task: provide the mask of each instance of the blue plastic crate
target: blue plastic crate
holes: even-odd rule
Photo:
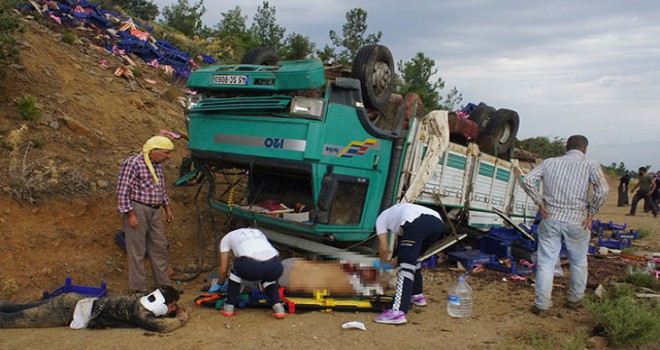
[[[601,236],[598,241],[598,245],[613,249],[623,249],[631,246],[633,240],[629,239],[617,240],[612,240],[610,236],[605,240],[604,241]]]
[[[531,274],[535,272],[535,265],[530,267],[514,262],[511,263],[511,267],[504,266],[497,262],[493,263],[487,263],[485,268],[506,273],[520,275],[526,275]]]
[[[508,258],[512,257],[512,250],[511,248],[513,244],[512,242],[503,240],[492,236],[485,235],[480,238],[480,250],[485,253],[494,255],[498,258]]]
[[[521,238],[521,234],[515,229],[511,228],[496,228],[494,227],[489,230],[489,234],[500,239],[510,242],[514,242],[520,239]]]
[[[70,277],[67,277],[64,285],[56,289],[52,292],[44,291],[43,294],[43,299],[49,299],[64,293],[76,293],[98,298],[105,296],[107,292],[107,287],[106,282],[102,282],[101,286],[100,288],[88,286],[73,285]]]
[[[457,251],[453,251],[448,253],[450,260],[455,261],[459,261],[464,266],[469,269],[476,264],[483,264],[490,263],[495,261],[495,256],[491,254],[487,254],[482,252],[478,250],[459,250]]]
[[[610,221],[608,225],[609,229],[614,230],[625,230],[627,226],[627,224],[625,223],[621,225],[622,224],[616,224],[612,221]]]
[[[437,259],[437,258],[434,254],[427,259],[421,262],[421,266],[425,268],[432,268],[436,267]]]
[[[613,238],[621,240],[622,239],[639,239],[639,234],[637,230],[632,229],[628,231],[613,230]]]

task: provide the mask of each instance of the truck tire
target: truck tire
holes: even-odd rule
[[[493,113],[495,113],[496,109],[482,102],[481,101],[478,105],[469,112],[468,119],[471,120],[479,125],[479,131],[482,132],[484,131]]]
[[[491,116],[484,130],[477,139],[480,150],[487,153],[495,155],[503,155],[510,151],[514,143],[519,126],[519,116],[517,112],[507,109],[499,109]]]
[[[394,83],[394,63],[392,55],[390,51],[386,46],[378,45],[366,45],[359,50],[352,67],[352,77],[356,79],[360,80],[363,100],[365,106],[372,108],[380,109],[387,105]]]
[[[242,64],[265,65],[272,66],[276,65],[280,58],[279,54],[274,50],[270,48],[266,47],[256,47],[249,50],[242,58],[240,63]]]

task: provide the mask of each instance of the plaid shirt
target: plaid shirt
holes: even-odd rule
[[[159,181],[159,185],[155,183],[144,159],[143,153],[139,153],[128,158],[122,163],[119,174],[117,187],[118,209],[121,214],[133,210],[132,201],[136,201],[147,204],[158,204],[169,205],[169,199],[166,191],[163,170],[161,164],[152,164]]]

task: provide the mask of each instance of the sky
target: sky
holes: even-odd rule
[[[396,62],[410,60],[419,52],[434,60],[438,74],[446,83],[442,96],[455,86],[464,98],[462,104],[484,102],[494,107],[513,109],[521,115],[518,139],[540,136],[566,138],[574,134],[583,134],[591,141],[586,155],[605,165],[623,161],[628,169],[651,165],[654,172],[660,169],[660,44],[660,0],[554,0],[460,0],[455,1],[387,0],[339,0],[329,1],[271,0],[268,4],[276,9],[276,23],[287,29],[285,36],[293,32],[307,36],[319,49],[330,43],[328,32],[333,29],[340,34],[348,11],[358,7],[367,11],[367,34],[382,31],[381,44],[389,47]],[[205,25],[213,28],[222,18],[221,14],[239,5],[251,26],[253,16],[264,1],[244,0],[237,2],[207,0],[204,4],[207,10],[202,19]],[[177,0],[153,0],[160,7],[175,4]]]

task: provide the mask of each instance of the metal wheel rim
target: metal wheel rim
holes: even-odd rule
[[[503,128],[499,138],[498,141],[501,145],[502,144],[506,143],[509,139],[512,133],[512,127],[510,123],[506,123]]]
[[[382,95],[389,87],[391,80],[392,76],[392,72],[388,64],[384,62],[380,61],[375,63],[374,68],[373,76],[374,88],[374,92],[378,95]]]

